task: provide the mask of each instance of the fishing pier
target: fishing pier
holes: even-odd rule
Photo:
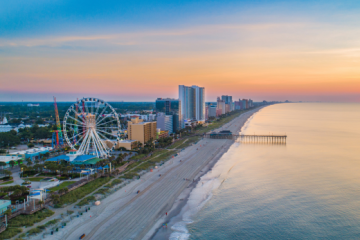
[[[250,135],[232,134],[231,131],[225,130],[222,131],[209,133],[204,135],[205,138],[216,139],[229,139],[243,143],[250,143],[269,144],[286,144],[286,142],[287,136],[285,135]]]

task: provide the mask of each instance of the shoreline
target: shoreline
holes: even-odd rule
[[[221,158],[229,149],[233,144],[230,144],[224,151],[221,155],[214,159],[206,166],[201,170],[196,178],[195,182],[192,182],[178,197],[172,207],[169,214],[168,218],[164,220],[160,219],[153,227],[149,232],[149,233],[144,236],[143,240],[148,239],[152,240],[163,239],[169,239],[172,232],[171,229],[171,224],[176,218],[180,218],[180,214],[181,212],[188,202],[191,192],[195,189],[201,178],[211,171],[216,164]],[[159,232],[162,228],[162,223],[168,224],[168,229],[171,231],[163,233]]]
[[[200,178],[211,170],[218,161],[228,150],[234,142],[233,140],[223,139],[202,139],[196,144],[189,146],[180,152],[178,156],[167,161],[164,165],[152,172],[147,172],[139,179],[133,181],[104,199],[99,207],[94,206],[87,213],[83,213],[82,217],[74,219],[65,231],[60,231],[53,235],[46,237],[50,239],[78,239],[79,236],[85,233],[87,239],[147,239],[151,238],[161,224],[180,211],[187,202],[188,197],[191,192],[196,186]],[[228,129],[235,133],[240,131],[240,130],[251,116],[263,107],[260,107],[244,113],[217,129]],[[191,179],[191,182],[183,180],[186,179]],[[165,212],[169,213],[166,219]],[[196,182],[192,182],[192,179],[196,179]],[[136,194],[139,189],[140,193]]]
[[[171,228],[179,219],[181,222],[181,213],[184,208],[187,204],[189,200],[190,195],[197,186],[197,185],[203,176],[210,172],[228,150],[234,145],[235,141],[231,141],[226,143],[222,146],[222,150],[197,174],[195,182],[193,182],[182,192],[180,194],[171,207],[170,214],[168,214],[168,217],[159,219],[154,225],[151,229],[142,239],[145,240],[149,239],[150,240],[168,239],[173,232]],[[259,109],[254,109],[252,115],[248,116],[245,122],[237,128],[237,132],[241,132],[241,130],[252,116],[264,107],[257,108]],[[231,121],[216,130],[221,130],[225,126],[229,124],[234,124],[237,119],[241,117],[241,115]],[[167,224],[167,228],[163,232],[162,229],[163,224]]]

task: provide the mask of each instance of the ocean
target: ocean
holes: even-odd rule
[[[189,200],[171,229],[172,233],[170,239],[204,239],[208,240],[217,239],[360,239],[360,104],[308,103],[286,103],[265,107],[251,117],[241,131],[245,134],[261,134],[288,135],[286,145],[255,144],[242,144],[235,142],[216,164],[211,171],[204,175],[190,195]]]

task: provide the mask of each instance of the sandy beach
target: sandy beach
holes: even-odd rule
[[[96,207],[94,206],[86,213],[79,218],[74,219],[68,226],[51,236],[45,237],[51,239],[78,239],[80,235],[86,233],[86,239],[148,239],[152,237],[158,228],[172,217],[176,215],[182,203],[191,190],[196,184],[196,180],[205,173],[226,152],[233,142],[232,140],[220,140],[202,139],[198,143],[191,146],[180,152],[178,156],[168,161],[158,169],[147,173],[138,180],[133,181],[113,194],[103,200],[101,205]],[[261,108],[246,112],[223,126],[222,128],[237,133],[252,114]],[[139,194],[136,193],[140,190]]]

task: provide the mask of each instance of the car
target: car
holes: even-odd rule
[[[28,185],[27,188],[31,188],[31,185]]]

